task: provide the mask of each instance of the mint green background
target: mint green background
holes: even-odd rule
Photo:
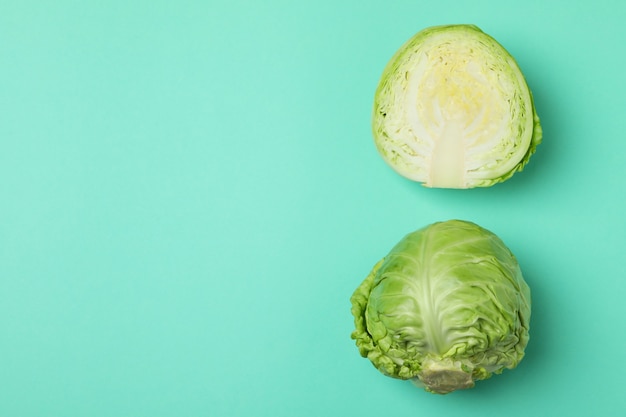
[[[626,163],[625,3],[621,1],[249,1],[0,1],[0,417],[61,416],[433,416],[619,416],[625,411],[626,296],[624,258],[626,238],[624,167]],[[498,234],[516,254],[534,294],[531,341],[520,367],[478,384],[473,390],[437,397],[379,374],[357,351],[349,336],[352,329],[349,296],[377,261],[406,233],[429,223],[452,218],[470,219]],[[499,40],[517,58],[534,92],[546,138],[524,173],[492,188],[461,191],[425,189],[396,175],[378,158],[369,128],[372,96],[384,64],[404,41],[423,27],[446,23],[474,23]]]

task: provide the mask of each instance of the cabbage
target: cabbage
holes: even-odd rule
[[[429,187],[450,188],[486,187],[505,180],[524,167],[542,139],[541,125],[534,106],[532,96],[522,73],[512,56],[496,41],[474,25],[450,25],[428,28],[418,33],[400,48],[386,66],[375,94],[372,122],[373,133],[376,146],[383,159],[401,175]]]
[[[362,356],[368,358],[379,371],[388,376],[412,381],[429,392],[445,394],[455,390],[474,387],[474,382],[516,367],[522,359],[529,338],[530,292],[515,257],[495,234],[473,223],[456,220],[435,223],[407,235],[376,265],[351,298],[355,327],[352,336]]]

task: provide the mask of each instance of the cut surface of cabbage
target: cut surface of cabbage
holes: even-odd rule
[[[399,174],[430,187],[449,188],[468,188],[491,185],[505,180],[523,168],[541,140],[542,133],[529,88],[516,62],[500,44],[473,25],[452,25],[424,29],[403,45],[387,65],[376,92],[373,114],[373,132],[376,145],[383,159]]]

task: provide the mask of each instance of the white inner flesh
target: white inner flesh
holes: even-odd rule
[[[494,60],[490,49],[482,50],[480,43],[456,39],[452,42],[445,42],[440,39],[426,44],[407,76],[410,80],[405,98],[406,117],[416,142],[429,144],[430,156],[425,159],[427,178],[423,179],[425,185],[431,187],[466,188],[471,179],[467,176],[485,166],[502,164],[496,171],[508,172],[524,155],[511,155],[524,150],[523,146],[516,146],[507,139],[515,135],[511,130],[518,125],[511,122],[511,106],[518,107],[519,96],[515,97],[519,80],[510,77],[510,72],[502,74],[502,69],[511,63],[503,60]],[[493,149],[499,149],[498,156],[494,156]]]

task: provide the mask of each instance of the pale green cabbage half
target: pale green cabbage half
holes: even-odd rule
[[[452,220],[433,224],[405,236],[373,269],[351,298],[355,327],[352,336],[362,356],[368,358],[379,371],[388,376],[412,381],[429,392],[445,394],[455,390],[474,387],[474,382],[516,367],[523,357],[529,338],[530,292],[514,255],[495,234],[473,223],[457,220]]]
[[[486,187],[505,180],[524,167],[542,139],[542,130],[533,102],[533,98],[522,73],[515,60],[498,42],[474,25],[448,25],[425,29],[416,34],[397,51],[385,68],[375,95],[372,125],[376,147],[383,158],[396,172],[427,187],[450,188]]]

